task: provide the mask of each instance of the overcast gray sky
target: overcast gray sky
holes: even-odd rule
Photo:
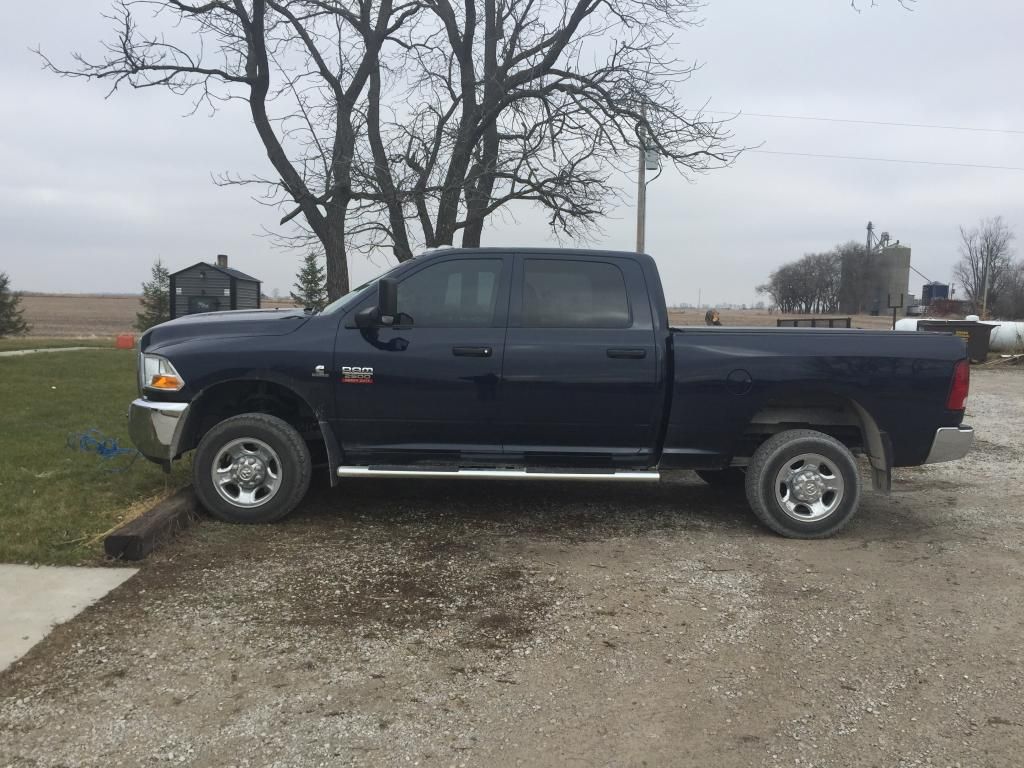
[[[231,105],[215,117],[184,117],[188,104],[159,90],[123,91],[104,101],[104,85],[64,80],[43,72],[28,48],[37,44],[58,59],[71,50],[96,51],[109,26],[99,15],[110,5],[104,0],[39,0],[7,6],[0,39],[0,271],[9,272],[16,289],[67,292],[136,292],[157,255],[174,270],[228,252],[232,265],[263,279],[265,291],[288,292],[299,257],[275,249],[260,233],[280,216],[250,200],[247,191],[214,187],[212,172],[272,172],[242,104]],[[1017,134],[853,125],[744,116],[733,123],[737,143],[769,150],[1024,167],[1024,44],[1024,4],[1007,0],[920,0],[911,14],[891,0],[857,14],[842,0],[708,0],[702,27],[680,33],[678,55],[705,63],[681,93],[694,105],[710,100],[709,109],[1003,129]],[[748,153],[732,167],[686,182],[669,171],[649,187],[647,249],[658,259],[670,302],[739,302],[756,301],[754,287],[782,262],[851,239],[862,240],[867,220],[913,247],[913,265],[932,279],[948,280],[957,257],[958,226],[1001,213],[1018,235],[1017,252],[1024,253],[1024,171],[850,161]],[[543,245],[551,243],[541,215],[526,211],[486,232],[487,245]],[[606,248],[633,248],[635,212],[629,201],[606,224]],[[389,262],[382,254],[375,264],[353,263],[353,280],[370,277]],[[912,276],[911,291],[919,294],[920,279]]]

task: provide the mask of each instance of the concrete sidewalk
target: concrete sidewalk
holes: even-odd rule
[[[50,632],[53,627],[72,618],[88,606],[137,573],[137,569],[119,568],[43,567],[20,565],[0,565],[0,670],[4,669],[23,655]]]
[[[85,350],[104,349],[106,347],[94,347],[71,346],[67,347],[38,348],[4,351],[0,352],[0,357],[13,357],[41,353],[50,353]]]

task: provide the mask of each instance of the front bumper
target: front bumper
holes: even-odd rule
[[[974,438],[974,429],[966,426],[938,428],[932,446],[925,463],[936,463],[956,460],[965,456],[972,446]]]
[[[167,464],[177,456],[183,427],[185,423],[189,407],[188,403],[153,402],[142,399],[136,399],[129,405],[129,434],[136,447],[143,456],[150,460],[158,463]]]

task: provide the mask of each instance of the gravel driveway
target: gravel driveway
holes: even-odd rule
[[[319,488],[301,512],[276,527],[246,528],[205,522],[152,560],[140,574],[58,631],[0,678],[0,766],[192,765],[197,766],[572,766],[1020,766],[1024,752],[1022,581],[1024,574],[1024,370],[976,371],[968,419],[980,429],[977,449],[962,463],[899,471],[893,496],[866,495],[860,517],[837,539],[812,542],[786,541],[756,526],[741,496],[708,488],[694,478],[656,486],[353,481],[335,492]]]

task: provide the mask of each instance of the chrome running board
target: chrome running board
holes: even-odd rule
[[[657,471],[626,471],[604,470],[580,471],[558,471],[523,469],[431,468],[375,466],[341,466],[336,470],[339,478],[387,477],[400,478],[490,479],[536,480],[622,481],[639,482],[658,482],[661,474]]]

